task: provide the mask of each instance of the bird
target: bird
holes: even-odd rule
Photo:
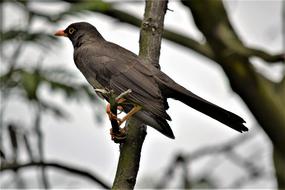
[[[146,64],[144,60],[134,53],[114,43],[107,41],[94,26],[86,22],[77,22],[69,25],[66,29],[57,31],[54,35],[68,37],[71,41],[74,48],[73,56],[75,64],[93,88],[98,89],[106,89],[111,90],[117,95],[129,90],[132,92],[119,100],[126,103],[122,106],[123,111],[127,113],[125,118],[134,117],[147,125],[152,127],[167,137],[174,139],[175,137],[171,128],[168,122],[172,119],[166,111],[169,107],[167,99],[171,98],[182,102],[188,106],[208,116],[233,129],[239,132],[244,132],[249,130],[245,125],[245,120],[239,116],[216,105],[200,97],[177,83],[162,71],[151,64]],[[108,97],[102,95],[108,102]]]

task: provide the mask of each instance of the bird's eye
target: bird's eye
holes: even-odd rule
[[[69,28],[68,32],[70,33],[68,34],[72,34],[76,31],[75,30],[74,28]]]

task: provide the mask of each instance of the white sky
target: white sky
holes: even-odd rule
[[[44,117],[43,126],[45,138],[45,155],[47,160],[58,160],[86,168],[99,174],[111,184],[115,174],[119,153],[118,146],[110,140],[109,131],[110,125],[106,115],[102,124],[94,123],[92,112],[88,105],[66,102],[58,93],[50,98],[69,110],[72,115],[72,120],[67,122],[52,120],[50,116]],[[148,132],[143,148],[141,160],[141,165],[138,177],[138,187],[144,182],[152,180],[161,174],[173,158],[174,154],[180,151],[188,153],[202,146],[211,145],[228,140],[240,134],[186,106],[179,102],[169,99],[170,108],[168,112],[173,120],[170,124],[176,137],[175,141],[169,139],[149,127]],[[221,68],[209,60],[191,51],[163,39],[160,59],[161,69],[180,84],[197,94],[213,102],[242,116],[247,122],[247,126],[251,129],[256,125],[255,121],[240,98],[232,92]],[[225,3],[234,26],[238,33],[246,44],[267,50],[271,52],[278,52],[282,51],[281,12],[281,1],[226,1]],[[35,30],[44,27],[52,33],[57,29],[64,28],[73,22],[86,21],[96,26],[105,38],[137,53],[138,47],[139,29],[122,24],[102,15],[90,13],[91,14],[79,14],[75,16],[69,16],[56,27],[47,26],[44,22],[37,21],[34,26]],[[198,40],[203,38],[193,24],[187,9],[175,1],[170,1],[169,7],[173,12],[168,11],[165,20],[165,26],[178,30]],[[66,39],[62,39],[60,43],[55,46],[51,47],[52,51],[45,60],[46,65],[53,66],[62,66],[75,72],[79,77],[81,82],[86,82],[73,63],[73,49],[71,43]],[[263,156],[260,160],[269,168],[271,163],[270,158],[270,146],[265,135],[259,133],[257,139],[239,152],[250,155],[257,146],[264,151]],[[233,166],[226,165],[218,171],[224,171],[228,168],[227,177],[217,173],[221,181],[226,183],[226,179],[234,180],[234,177],[244,175],[243,171],[228,169]],[[119,7],[139,16],[143,14],[144,4],[123,4]],[[257,60],[256,66],[262,71],[273,73],[272,77],[277,80],[280,75],[280,67],[269,67]],[[275,180],[251,182],[247,187],[275,187]],[[49,5],[45,3],[38,3],[33,6],[49,11],[59,6]],[[78,187],[92,187],[93,183],[82,181],[70,185]],[[68,180],[57,180],[58,176],[64,176],[53,172],[52,178],[60,185],[65,185]],[[17,103],[10,103],[10,118],[18,107]],[[5,28],[18,22],[20,18],[15,15],[14,21],[5,24]],[[4,16],[12,12],[12,7],[4,9]],[[194,172],[199,173],[200,164],[193,168]],[[29,112],[23,110],[18,114],[23,117]],[[42,90],[42,95],[47,97],[48,90]],[[25,120],[18,118],[17,122]],[[29,60],[35,59],[34,55]],[[102,107],[96,109],[106,109]]]

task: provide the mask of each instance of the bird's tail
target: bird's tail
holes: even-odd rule
[[[245,121],[242,118],[237,115],[218,106],[210,102],[209,102],[194,94],[188,90],[171,80],[171,82],[167,84],[163,84],[167,86],[168,90],[167,95],[168,97],[176,99],[193,108],[199,111],[220,122],[228,126],[237,131],[241,132],[248,131],[248,128],[244,126]]]

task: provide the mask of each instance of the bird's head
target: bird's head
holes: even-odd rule
[[[66,29],[62,30],[58,30],[54,35],[56,36],[60,36],[67,37],[71,40],[74,46],[78,45],[78,43],[81,43],[87,40],[98,40],[103,39],[103,38],[96,28],[92,25],[86,22],[76,22],[78,23],[73,23],[69,25]]]

